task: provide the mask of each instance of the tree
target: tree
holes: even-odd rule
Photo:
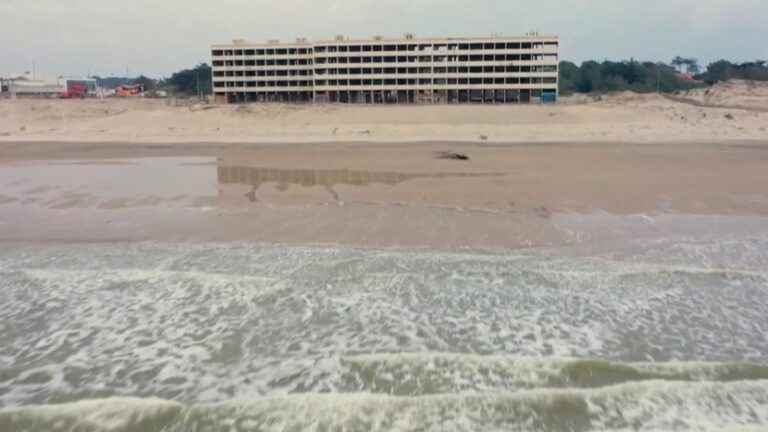
[[[741,64],[736,67],[736,71],[737,77],[741,79],[761,81],[768,81],[768,69],[765,65],[766,61],[756,61],[752,62],[746,62]]]
[[[686,60],[685,58],[685,63],[687,72],[693,74],[697,74],[701,71],[700,70],[697,58],[687,58]]]
[[[579,77],[580,70],[578,66],[572,62],[566,61],[561,61],[559,65],[559,88],[560,94],[567,95],[576,91],[576,82]]]
[[[628,90],[638,92],[671,92],[693,88],[702,85],[681,79],[675,67],[663,63],[641,62],[632,59],[628,61],[604,61],[600,63],[593,61],[584,62],[580,67],[570,62],[560,62],[560,87],[561,93],[576,92],[587,93],[621,91]],[[686,61],[690,59],[681,59]]]
[[[185,69],[175,73],[169,78],[165,80],[165,84],[171,86],[176,93],[188,95],[195,95],[199,94],[206,95],[212,93],[212,68],[205,63],[202,63],[191,69]]]
[[[699,69],[698,60],[695,58],[685,58],[680,56],[676,56],[670,63],[682,73],[684,68],[686,73],[690,73],[695,74],[699,73]]]
[[[149,78],[143,75],[141,75],[132,81],[135,83],[141,85],[144,91],[149,92],[155,90],[157,84],[156,80]]]
[[[682,68],[686,63],[686,59],[680,56],[677,56],[672,60],[671,65],[678,69],[682,72]]]
[[[580,73],[576,82],[576,90],[583,93],[589,93],[595,91],[599,91],[603,90],[603,84],[601,66],[600,64],[594,61],[588,61],[583,63],[580,69]]]
[[[702,77],[704,81],[710,84],[713,84],[719,81],[727,81],[733,75],[734,65],[725,60],[719,60],[708,65],[706,73]]]

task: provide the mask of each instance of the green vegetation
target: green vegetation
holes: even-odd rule
[[[686,73],[694,74],[698,74],[700,71],[700,69],[697,58],[685,58],[677,56],[672,60],[671,65],[681,70],[681,73],[684,67]]]
[[[632,60],[620,62],[606,61],[600,63],[593,61],[587,61],[578,66],[572,62],[564,61],[560,63],[560,92],[565,95],[575,93],[600,93],[618,91],[632,91],[640,93],[657,92],[673,92],[702,86],[703,84],[684,79],[674,67],[663,63],[641,62]]]
[[[701,72],[696,58],[684,58],[679,56],[674,58],[670,64],[647,62],[640,62],[633,60],[616,62],[607,60],[602,62],[585,61],[580,66],[568,61],[560,61],[560,93],[565,96],[574,93],[602,93],[618,91],[632,91],[640,93],[661,92],[669,93],[687,90],[733,79],[768,81],[768,61],[756,61],[737,64],[722,60],[709,64],[704,72]],[[170,78],[157,80],[142,75],[136,78],[99,78],[101,85],[107,88],[113,88],[121,84],[141,84],[146,91],[165,90],[172,94],[191,96],[212,94],[212,70],[208,64],[202,63],[190,69],[184,69],[172,74]],[[695,80],[685,79],[684,72]]]
[[[142,75],[134,78],[120,77],[109,77],[107,78],[95,77],[103,88],[113,89],[121,85],[131,85],[140,84],[145,91],[150,92],[157,90],[163,90],[175,95],[186,96],[207,95],[212,93],[212,74],[211,67],[205,63],[201,63],[193,68],[179,71],[172,74],[170,78],[160,79],[155,79]]]
[[[141,85],[144,91],[149,92],[156,90],[158,82],[155,80],[150,78],[143,75],[141,75],[133,80],[132,79],[132,84],[137,84]]]
[[[735,64],[725,60],[721,60],[710,64],[705,72],[695,77],[709,84],[713,84],[720,81],[726,81],[732,79],[738,79],[760,81],[768,81],[768,62],[762,61],[747,62],[739,64]]]
[[[768,61],[758,61],[735,64],[725,60],[721,60],[708,65],[705,72],[701,73],[697,60],[693,58],[685,58],[677,56],[669,65],[664,63],[640,62],[634,60],[615,62],[606,60],[601,63],[594,61],[583,62],[580,66],[568,61],[561,61],[560,66],[560,92],[564,95],[575,93],[600,93],[618,91],[632,91],[640,93],[659,92],[670,93],[713,84],[717,82],[733,79],[768,81]],[[689,74],[690,79],[686,79],[682,72]]]
[[[162,85],[170,89],[174,94],[193,95],[207,95],[212,93],[212,70],[210,66],[204,62],[191,69],[185,69],[175,73],[169,78],[162,81]]]

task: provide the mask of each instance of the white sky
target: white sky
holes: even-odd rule
[[[768,0],[333,0],[46,0],[0,0],[0,74],[21,73],[32,69],[34,63],[39,76],[98,74],[104,76],[142,73],[153,77],[166,76],[175,71],[209,59],[209,44],[228,42],[239,37],[259,41],[276,38],[287,41],[300,36],[312,39],[328,39],[339,33],[352,37],[397,36],[410,32],[423,36],[480,36],[493,34],[520,35],[532,30],[561,36],[561,58],[574,61],[611,59],[668,60],[677,55],[698,57],[702,64],[722,58],[736,61],[768,59]]]

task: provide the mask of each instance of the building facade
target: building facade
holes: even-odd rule
[[[367,40],[354,40],[338,37],[332,41],[309,42],[300,38],[294,43],[270,42],[258,45],[237,39],[231,44],[212,46],[213,89],[216,100],[223,103],[252,102],[292,102],[398,104],[511,103],[554,102],[558,96],[559,38],[554,36],[542,36],[471,38],[437,38],[419,39],[408,35],[401,39],[374,38]]]

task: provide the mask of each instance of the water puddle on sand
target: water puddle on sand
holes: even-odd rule
[[[298,169],[229,165],[222,158],[202,157],[158,157],[152,158],[96,160],[49,160],[22,162],[0,166],[0,204],[34,205],[52,209],[79,208],[104,208],[139,207],[163,204],[175,206],[197,206],[201,203],[225,205],[233,200],[240,201],[247,199],[248,195],[222,185],[243,185],[255,190],[265,184],[273,183],[278,191],[285,191],[291,186],[332,188],[338,185],[358,186],[381,185],[395,185],[415,179],[454,179],[504,176],[504,173],[464,173],[460,172],[420,173],[382,172],[349,169]]]
[[[286,241],[355,244],[434,244],[435,239],[443,244],[465,244],[472,239],[499,238],[499,235],[473,234],[478,227],[494,226],[491,231],[509,233],[512,220],[485,213],[481,217],[497,222],[479,222],[473,214],[456,209],[471,197],[486,198],[476,191],[487,191],[491,197],[497,192],[487,190],[502,174],[487,172],[400,172],[389,167],[379,170],[345,169],[298,169],[276,168],[288,163],[255,160],[252,155],[248,160],[211,157],[167,157],[17,161],[0,165],[0,241],[141,240],[173,239]],[[437,227],[434,220],[440,220],[453,228]],[[410,225],[403,227],[403,220],[411,220]],[[446,237],[445,229],[455,234]]]
[[[189,205],[206,198],[215,198],[217,193],[215,168],[209,165],[217,161],[213,158],[190,157],[175,158],[149,158],[102,160],[60,160],[26,161],[0,166],[0,195],[9,203],[34,205],[52,209],[87,207],[107,208],[136,207],[166,203]]]
[[[455,248],[495,248],[600,244],[639,238],[667,238],[672,235],[695,237],[712,232],[739,235],[768,232],[768,219],[760,215],[697,215],[660,212],[632,216],[598,211],[557,212],[567,194],[536,189],[539,178],[514,171],[503,173],[470,164],[425,165],[422,171],[408,169],[407,161],[388,163],[359,160],[350,166],[369,169],[348,169],[310,157],[300,168],[290,169],[291,162],[282,157],[249,154],[225,157],[163,157],[18,161],[0,164],[0,241],[139,239],[259,240],[268,242],[323,243],[380,246]]]
[[[218,165],[218,183],[229,184],[235,183],[255,186],[257,188],[263,184],[272,182],[280,185],[321,186],[331,187],[337,185],[366,186],[373,184],[395,185],[407,181],[417,179],[471,178],[484,177],[501,177],[505,173],[416,173],[378,172],[343,169],[330,170],[326,169],[285,169],[262,167],[230,166]]]
[[[265,200],[278,205],[327,204],[329,199],[342,204],[343,200],[335,186],[367,187],[373,185],[394,186],[411,180],[424,179],[461,179],[502,176],[505,174],[493,173],[417,173],[383,172],[343,169],[286,169],[265,167],[231,166],[220,163],[217,170],[218,174],[220,204],[225,206],[242,202],[242,196],[253,202]],[[263,185],[274,185],[274,193],[270,195],[268,191],[257,195]],[[290,196],[286,193],[292,186],[298,186],[305,190],[293,191]],[[367,191],[358,193],[364,197],[377,196],[377,194]],[[241,186],[246,186],[247,192]]]

